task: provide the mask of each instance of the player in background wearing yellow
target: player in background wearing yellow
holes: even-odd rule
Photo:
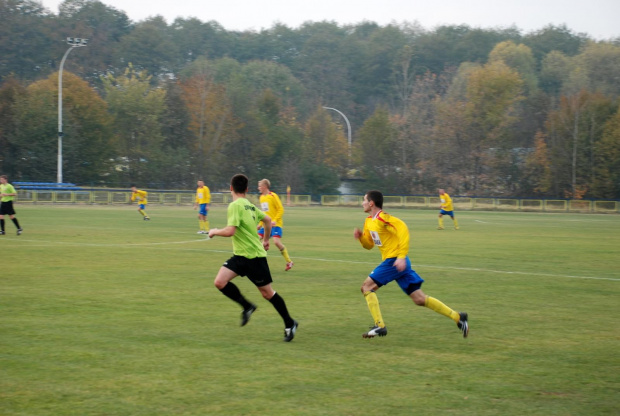
[[[7,214],[17,228],[17,235],[21,235],[23,231],[15,215],[13,204],[14,198],[18,195],[13,185],[8,182],[8,176],[2,174],[0,177],[0,235],[5,235],[5,221],[4,216]]]
[[[378,191],[370,191],[364,196],[362,205],[365,212],[370,214],[365,221],[363,230],[354,229],[354,237],[359,240],[363,248],[370,250],[376,245],[382,254],[382,263],[373,270],[363,283],[361,289],[374,321],[374,326],[367,332],[363,334],[363,338],[370,338],[387,335],[387,329],[382,317],[376,291],[381,287],[392,281],[396,281],[401,289],[411,298],[416,305],[426,307],[453,320],[462,333],[467,338],[469,330],[467,313],[455,311],[440,301],[427,295],[421,290],[421,286],[424,281],[412,268],[408,255],[410,236],[408,228],[404,222],[398,218],[386,213],[382,210],[383,202],[383,194]]]
[[[441,201],[440,210],[438,217],[438,230],[444,230],[443,215],[447,215],[451,217],[453,221],[455,230],[458,230],[459,228],[457,219],[455,218],[453,205],[451,197],[446,193],[444,189],[439,189],[439,196]]]
[[[210,190],[205,184],[203,180],[198,180],[197,183],[196,199],[194,205],[194,210],[199,209],[198,215],[199,223],[199,229],[198,234],[208,234],[209,228],[208,214],[208,210],[211,198]]]
[[[260,193],[260,206],[262,211],[272,219],[271,237],[273,237],[275,245],[280,251],[286,262],[285,271],[290,270],[294,264],[290,257],[286,248],[283,244],[281,240],[283,232],[282,230],[284,209],[281,201],[278,195],[270,190],[271,182],[267,179],[263,179],[258,182],[258,189]],[[258,233],[262,238],[265,232],[264,228],[260,228]]]
[[[147,221],[151,218],[145,213],[145,208],[148,203],[147,198],[148,193],[145,191],[137,189],[136,185],[131,185],[132,194],[131,199],[132,202],[136,200],[138,201],[138,212],[142,215],[144,220]]]

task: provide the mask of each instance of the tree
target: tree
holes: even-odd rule
[[[476,191],[487,181],[492,181],[498,184],[510,179],[501,170],[509,165],[507,159],[512,148],[510,141],[509,128],[515,121],[515,105],[523,98],[521,94],[523,82],[517,72],[500,61],[490,63],[471,73],[468,80],[464,113],[465,121],[464,130],[466,139],[469,145],[467,154],[470,160],[470,174],[472,179],[471,190]]]
[[[214,180],[208,176],[216,173],[211,167],[221,165],[224,156],[223,151],[229,141],[235,140],[238,125],[233,115],[231,106],[224,86],[215,82],[213,69],[211,65],[206,59],[202,58],[194,62],[191,68],[192,75],[180,82],[183,90],[183,98],[190,117],[189,129],[197,140],[192,147],[194,155],[196,174],[206,179]]]
[[[620,196],[620,105],[615,114],[607,120],[604,126],[601,140],[596,143],[594,149],[594,167],[595,175],[591,185],[593,198],[618,199]]]
[[[356,144],[356,154],[362,169],[363,176],[366,180],[367,187],[379,187],[387,193],[402,193],[402,185],[399,181],[398,174],[401,168],[399,160],[398,132],[390,121],[389,114],[386,108],[382,107],[377,109],[364,123],[358,134],[358,140]]]
[[[63,173],[67,181],[88,184],[102,180],[108,172],[108,161],[112,155],[110,143],[110,118],[107,112],[105,103],[87,83],[70,72],[65,72],[63,76]],[[20,176],[41,181],[54,181],[57,173],[57,86],[58,74],[54,73],[44,80],[31,84],[27,89],[27,94],[18,100],[16,107],[17,126],[14,144],[18,150]]]
[[[313,164],[324,165],[330,168],[334,171],[344,174],[347,164],[348,151],[347,140],[343,132],[332,120],[325,109],[318,107],[314,115],[305,123],[305,135],[303,148],[306,160],[311,161]]]
[[[163,166],[159,165],[162,159],[162,133],[161,116],[164,110],[165,90],[151,86],[151,77],[144,71],[137,72],[131,64],[125,71],[123,75],[117,77],[109,73],[102,79],[107,103],[113,118],[115,137],[116,151],[118,155],[116,162],[116,171],[121,181],[128,182],[139,182],[143,183],[156,182],[165,178],[166,174]]]
[[[0,171],[5,173],[12,177],[16,176],[18,168],[18,161],[16,157],[17,149],[15,145],[16,123],[16,102],[26,94],[26,89],[15,77],[11,76],[0,86],[0,148],[2,151],[0,154]]]

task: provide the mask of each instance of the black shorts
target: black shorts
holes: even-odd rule
[[[13,206],[13,201],[7,201],[5,202],[0,202],[0,215],[15,215],[15,212]]]
[[[272,278],[266,257],[259,257],[251,259],[241,256],[234,255],[222,265],[241,276],[247,276],[249,280],[253,282],[258,288],[272,283]]]

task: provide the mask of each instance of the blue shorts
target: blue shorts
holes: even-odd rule
[[[270,237],[279,238],[281,238],[283,233],[282,228],[277,226],[273,226],[271,230],[271,232]],[[264,236],[264,228],[260,228],[258,231],[258,233],[261,237]]]
[[[145,204],[139,204],[139,208],[140,210],[144,210],[145,208]]]
[[[371,272],[369,277],[380,287],[387,284],[392,281],[396,281],[401,289],[408,295],[419,289],[424,281],[411,267],[411,263],[409,257],[406,257],[407,265],[405,269],[400,273],[394,266],[395,258],[389,258],[384,261]]]
[[[208,212],[207,208],[207,204],[205,203],[203,204],[199,204],[199,212],[198,210],[199,215],[206,216],[207,216]]]
[[[446,211],[442,209],[441,209],[439,213],[441,215],[447,215],[453,218],[454,216],[454,212],[452,211]]]

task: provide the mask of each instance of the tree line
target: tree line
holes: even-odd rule
[[[160,15],[134,23],[121,11],[95,0],[65,0],[55,15],[35,0],[0,0],[0,169],[14,180],[55,181],[57,168],[58,70],[69,37],[88,38],[88,45],[71,52],[63,70],[63,171],[65,180],[83,185],[125,187],[131,183],[160,188],[188,188],[200,177],[217,189],[225,189],[229,176],[240,171],[254,178],[268,177],[282,190],[288,185],[297,193],[336,193],[342,179],[350,180],[355,192],[375,188],[391,194],[434,194],[437,187],[448,188],[454,195],[620,199],[620,39],[598,41],[562,26],[548,26],[524,35],[517,27],[487,29],[464,26],[442,26],[428,30],[413,22],[381,26],[370,21],[347,26],[331,22],[307,22],[295,29],[279,23],[259,31],[228,31],[215,21],[203,22],[194,18],[178,18],[169,25]],[[351,133],[340,112],[350,121]]]

